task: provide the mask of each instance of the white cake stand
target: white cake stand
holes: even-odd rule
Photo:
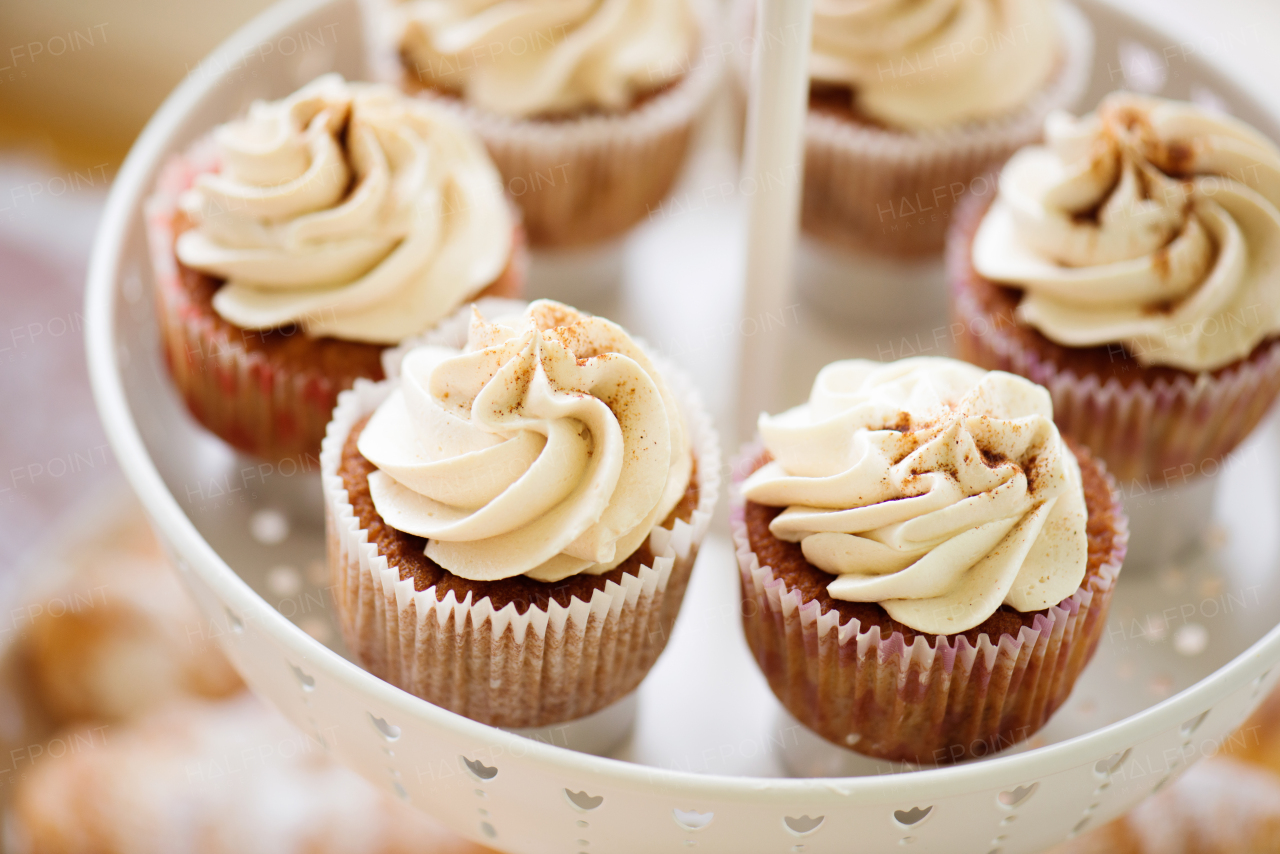
[[[493,729],[432,706],[366,673],[343,655],[323,574],[324,540],[315,460],[268,464],[236,455],[192,423],[169,384],[159,357],[141,208],[161,161],[258,97],[279,97],[324,70],[362,77],[368,60],[355,0],[304,0],[274,6],[224,44],[175,91],[143,133],[116,179],[90,266],[86,315],[90,365],[98,406],[117,457],[217,638],[248,684],[348,766],[475,840],[508,852],[661,852],[692,848],[728,854],[759,852],[1034,852],[1117,817],[1203,755],[1214,753],[1280,674],[1280,616],[1277,427],[1270,419],[1222,472],[1213,542],[1177,565],[1121,579],[1105,639],[1072,697],[1044,731],[1014,752],[957,766],[923,770],[881,766],[824,744],[784,717],[745,649],[738,621],[736,569],[722,522],[706,544],[670,648],[638,693],[638,725],[612,757],[599,757]],[[792,304],[780,328],[739,311],[740,200],[650,224],[630,239],[627,274],[614,316],[687,367],[725,424],[739,346],[767,347],[778,361],[780,385],[767,405],[775,409],[804,397],[816,368],[835,357],[875,356],[886,342],[848,335]],[[1081,0],[1098,33],[1098,66],[1089,102],[1125,82],[1113,70],[1143,55],[1163,68],[1161,91],[1175,97],[1212,97],[1275,137],[1276,123],[1223,76],[1195,58],[1168,60],[1162,46],[1175,43],[1094,0]],[[714,155],[700,156],[683,192],[723,181],[726,166]]]

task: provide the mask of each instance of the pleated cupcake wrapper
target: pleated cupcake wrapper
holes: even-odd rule
[[[412,579],[403,579],[360,526],[338,472],[344,442],[357,421],[374,410],[395,384],[361,382],[341,395],[321,454],[329,561],[334,578],[340,622],[347,645],[366,669],[388,682],[444,708],[491,725],[515,728],[546,726],[582,718],[616,702],[636,688],[666,645],[719,494],[720,451],[714,430],[698,399],[680,377],[669,374],[691,431],[699,481],[699,502],[689,523],[678,519],[671,530],[655,526],[648,541],[655,560],[594,592],[589,602],[575,597],[568,606],[530,607],[520,615],[513,603],[496,610],[487,596],[476,600],[469,591],[461,602],[451,590],[439,601],[434,587],[415,592]]]
[[[1091,24],[1075,6],[1061,2],[1057,9],[1064,50],[1062,62],[1050,81],[1031,101],[1011,116],[949,129],[914,133],[886,129],[811,110],[805,124],[806,147],[801,225],[806,232],[829,243],[885,255],[908,258],[940,254],[952,211],[961,196],[994,192],[994,187],[974,180],[1003,163],[1019,149],[1042,139],[1044,118],[1054,109],[1072,107],[1086,90],[1090,78],[1094,45]],[[751,32],[753,0],[741,0],[738,16],[738,33]],[[737,63],[739,86],[746,85],[749,56]]]
[[[910,644],[899,631],[884,638],[878,625],[864,631],[856,618],[842,624],[837,610],[823,611],[817,601],[805,603],[800,592],[789,588],[751,549],[744,517],[745,501],[738,487],[763,449],[758,443],[745,449],[734,466],[731,524],[742,585],[744,631],[751,650],[776,696],[797,720],[834,744],[880,759],[929,765],[944,764],[992,754],[1025,740],[1041,728],[1067,698],[1101,637],[1129,535],[1114,484],[1108,475],[1118,526],[1110,558],[1074,595],[1036,617],[1015,636],[980,636],[976,646],[963,636],[916,637]]]
[[[384,0],[366,2],[367,14],[374,19],[375,71],[381,78],[447,107],[470,125],[484,141],[511,194],[523,211],[525,227],[533,247],[570,247],[594,244],[618,235],[659,213],[684,164],[694,128],[718,86],[722,64],[717,51],[717,27],[713,18],[703,17],[701,43],[691,55],[680,80],[630,111],[614,115],[592,114],[574,118],[544,120],[511,118],[470,106],[460,99],[421,88],[412,69],[406,69],[395,52],[399,36],[390,29]]]
[[[1010,333],[1013,318],[992,318],[978,303],[967,284],[976,275],[970,262],[973,236],[991,200],[973,198],[958,211],[947,255],[953,318],[959,331],[956,341],[959,357],[985,368],[1002,370],[1021,375],[1049,389],[1053,398],[1054,418],[1062,431],[1103,459],[1126,495],[1143,493],[1218,473],[1221,461],[1255,429],[1280,392],[1280,340],[1269,344],[1261,351],[1218,375],[1188,373],[1171,382],[1161,378],[1151,383],[1135,382],[1126,387],[1115,378],[1081,375],[1045,360]]]
[[[147,201],[145,216],[153,269],[157,278],[156,301],[161,342],[170,373],[189,410],[205,427],[238,449],[269,459],[297,458],[301,463],[313,465],[339,390],[323,373],[307,368],[281,372],[261,356],[244,350],[187,299],[174,252],[178,196],[193,185],[197,175],[217,168],[216,154],[207,140],[196,144],[187,155],[170,159],[161,170],[155,194]]]

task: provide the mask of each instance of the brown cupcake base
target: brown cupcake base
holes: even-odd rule
[[[1280,393],[1280,338],[1265,340],[1248,357],[1210,372],[1194,373],[1169,366],[1144,366],[1120,344],[1076,348],[1060,345],[1015,318],[1022,292],[982,278],[972,266],[972,245],[993,198],[968,198],[958,211],[948,241],[947,268],[957,355],[984,368],[1014,372],[1048,388],[1053,397],[1055,421],[1063,432],[1099,455],[1122,485],[1144,491],[1183,483],[1219,469],[1219,463],[1250,434]]]
[[[1085,578],[1076,594],[1053,608],[1025,614],[1003,605],[989,619],[967,632],[944,636],[924,635],[892,619],[879,604],[833,600],[825,589],[834,577],[806,561],[798,544],[781,542],[768,531],[769,522],[782,510],[735,498],[733,528],[742,579],[744,629],[749,646],[776,696],[796,719],[832,743],[881,759],[922,764],[943,764],[998,752],[1035,734],[1066,699],[1101,638],[1113,588],[1127,546],[1127,524],[1115,487],[1105,468],[1085,448],[1071,445],[1081,467],[1087,509],[1088,561]],[[740,480],[768,460],[758,448],[745,456],[734,477]]]
[[[162,349],[169,372],[189,411],[204,427],[240,451],[273,460],[293,457],[310,468],[316,466],[325,428],[341,391],[351,387],[357,378],[381,380],[383,345],[307,336],[297,324],[268,330],[246,330],[223,319],[213,308],[213,297],[223,282],[183,265],[175,256],[176,240],[191,225],[176,207],[176,198],[204,169],[177,158],[165,167],[155,196],[148,205],[147,225],[156,283],[156,305]],[[475,297],[521,295],[527,263],[523,232],[517,223],[511,259],[500,277]]]

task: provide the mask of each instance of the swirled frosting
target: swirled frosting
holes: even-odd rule
[[[1022,106],[1049,80],[1062,55],[1052,0],[815,0],[810,74],[813,81],[852,87],[855,106],[863,113],[890,126],[908,130],[923,130],[1004,115]]]
[[[691,480],[692,456],[676,400],[646,354],[618,325],[545,299],[531,303],[524,316],[486,321],[475,308],[465,350],[422,346],[405,355],[398,387],[376,410],[358,440],[358,450],[379,469],[368,478],[375,508],[387,523],[400,531],[427,538],[426,555],[458,577],[486,581],[522,575],[553,582],[578,573],[604,573],[628,558],[675,507]]]
[[[979,227],[973,247],[973,266],[983,277],[1024,289],[1017,316],[1057,343],[1075,347],[1117,344],[1144,365],[1166,365],[1190,371],[1209,371],[1246,357],[1262,340],[1280,333],[1280,148],[1244,123],[1195,105],[1121,92],[1108,96],[1095,113],[1079,119],[1057,112],[1046,121],[1046,145],[1023,149],[1003,168],[997,199]]]
[[[809,402],[776,416],[761,415],[759,429],[772,460],[752,474],[742,486],[749,501],[787,508],[772,520],[770,531],[782,541],[799,542],[807,561],[836,577],[827,588],[833,599],[879,603],[896,620],[924,634],[953,634],[979,625],[1005,603],[1022,612],[1041,610],[1072,596],[1084,577],[1087,562],[1086,511],[1078,464],[1053,423],[1051,398],[1044,388],[1006,372],[989,372],[948,358],[914,358],[886,364],[862,360],[836,361],[818,373]]]
[[[699,27],[688,0],[410,0],[399,6],[401,50],[411,74],[435,88],[462,92],[468,102],[498,114],[521,117],[596,109],[614,111],[629,108],[638,95],[663,87],[679,78],[688,66]]]
[[[243,329],[267,329],[298,322],[307,334],[389,345],[426,330],[500,276],[511,255],[513,222],[499,176],[480,142],[448,112],[400,95],[390,87],[349,83],[333,74],[321,77],[281,101],[254,103],[245,118],[217,127],[213,136],[221,161],[221,171],[201,174],[179,203],[195,226],[181,235],[175,251],[183,264],[226,280],[212,300],[217,314]]]

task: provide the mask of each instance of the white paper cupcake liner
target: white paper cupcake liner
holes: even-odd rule
[[[952,209],[964,195],[994,192],[978,180],[1024,146],[1042,139],[1044,118],[1055,109],[1071,109],[1085,93],[1091,76],[1094,45],[1091,23],[1073,4],[1058,0],[1056,11],[1064,47],[1061,65],[1046,86],[1014,115],[930,132],[906,132],[887,129],[811,110],[805,125],[806,147],[801,226],[807,233],[836,244],[884,255],[907,258],[941,253]],[[736,32],[746,39],[753,21],[754,0],[738,0]],[[744,92],[751,57],[743,55],[735,65],[739,88]]]
[[[567,607],[552,601],[545,609],[531,606],[521,615],[513,603],[496,610],[487,596],[476,601],[469,592],[461,602],[451,590],[440,601],[434,587],[415,592],[412,579],[402,579],[361,528],[338,472],[343,446],[354,424],[374,410],[393,388],[393,382],[360,383],[340,396],[321,454],[329,561],[334,577],[340,621],[347,644],[366,669],[389,682],[435,704],[484,723],[511,728],[539,727],[581,718],[613,704],[634,690],[667,644],[701,542],[705,535],[719,494],[720,453],[715,432],[698,397],[683,376],[664,363],[660,367],[677,396],[691,434],[699,484],[698,504],[688,524],[678,519],[670,530],[656,525],[647,540],[655,559],[634,574],[623,574],[619,583],[610,581],[587,602],[575,597]]]
[[[597,243],[621,234],[649,216],[669,194],[685,162],[693,129],[718,87],[722,68],[715,18],[702,16],[702,36],[681,79],[628,112],[549,120],[510,118],[472,107],[456,97],[423,88],[398,58],[399,33],[395,32],[387,0],[366,0],[364,7],[371,35],[374,73],[383,80],[444,105],[468,123],[483,140],[502,175],[508,191],[522,210],[531,246],[569,248]]]
[[[745,449],[735,463],[731,499],[731,524],[742,584],[743,624],[748,644],[776,696],[792,716],[830,742],[879,759],[928,765],[945,764],[995,753],[1029,737],[1041,728],[1066,699],[1101,638],[1114,586],[1126,551],[1127,526],[1113,480],[1107,476],[1117,521],[1111,554],[1100,569],[1065,601],[1036,615],[1032,626],[995,639],[983,633],[975,646],[964,635],[915,638],[910,644],[899,631],[883,638],[877,625],[865,631],[855,618],[841,624],[837,610],[823,611],[817,601],[806,602],[767,566],[763,566],[750,546],[745,519],[745,500],[738,487],[763,449],[758,443]]]
[[[1060,429],[1104,460],[1125,494],[1150,491],[1185,483],[1217,472],[1223,459],[1252,432],[1280,393],[1280,340],[1272,342],[1242,361],[1218,373],[1184,373],[1171,382],[1161,377],[1152,382],[1136,381],[1126,386],[1113,377],[1104,379],[1092,374],[1081,375],[1048,361],[1005,332],[1009,324],[993,322],[966,285],[976,276],[971,263],[972,238],[990,201],[974,197],[958,211],[947,254],[953,318],[959,356],[979,366],[1016,373],[1048,388],[1053,398],[1054,418]]]

